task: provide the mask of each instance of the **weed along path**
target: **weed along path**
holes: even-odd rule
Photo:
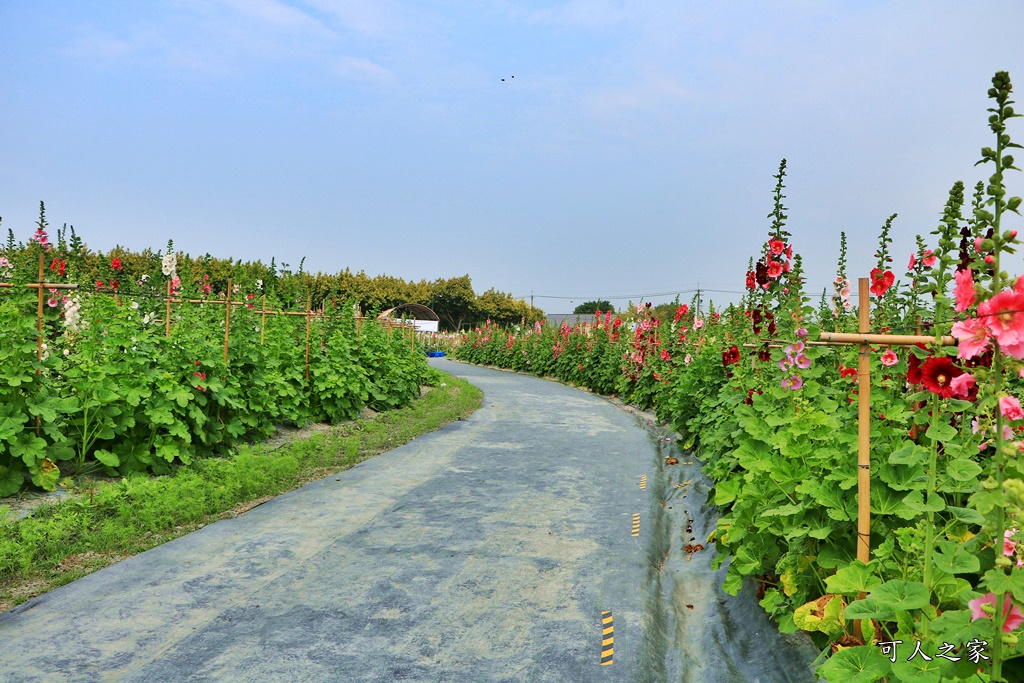
[[[485,405],[470,418],[268,502],[236,518],[221,521],[36,598],[0,616],[0,681],[442,681],[454,683],[600,681],[812,681],[808,666],[815,654],[803,641],[779,635],[759,611],[753,596],[724,597],[710,568],[712,549],[683,552],[691,537],[702,543],[710,522],[703,501],[707,489],[696,464],[665,465],[674,445],[659,439],[633,416],[602,398],[541,379],[438,360],[432,363],[483,388]]]

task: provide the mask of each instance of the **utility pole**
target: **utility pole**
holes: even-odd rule
[[[697,292],[696,307],[696,312],[695,317],[699,317],[700,313],[701,295],[701,291],[700,286],[698,281],[698,286],[696,292]]]
[[[534,306],[534,297],[533,290],[531,290],[530,305],[532,309]]]

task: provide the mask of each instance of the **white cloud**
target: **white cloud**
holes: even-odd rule
[[[336,73],[346,78],[383,84],[393,83],[395,75],[387,68],[374,62],[370,59],[346,56],[339,59],[336,64],[335,69]]]

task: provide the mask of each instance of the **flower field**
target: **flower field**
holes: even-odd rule
[[[22,490],[26,477],[36,486],[53,491],[63,476],[102,471],[110,475],[133,472],[166,473],[174,465],[225,452],[240,441],[268,437],[277,425],[353,419],[365,406],[380,411],[405,405],[415,398],[432,372],[406,332],[357,319],[351,302],[318,302],[316,312],[288,281],[270,283],[257,276],[223,283],[201,274],[183,286],[176,253],[147,254],[148,271],[127,279],[120,256],[104,262],[100,277],[79,290],[73,278],[82,273],[79,245],[50,241],[43,214],[35,234],[27,245],[10,246],[0,258],[0,497]],[[294,311],[296,299],[306,306]]]
[[[649,304],[621,316],[605,311],[593,325],[500,327],[490,324],[435,342],[459,359],[549,376],[654,409],[702,459],[721,516],[712,536],[719,565],[729,562],[723,590],[735,594],[748,582],[783,631],[807,630],[824,651],[818,674],[828,681],[1024,681],[1020,628],[1024,623],[1024,437],[1024,275],[1004,272],[1002,262],[1017,249],[1020,199],[1009,195],[1006,173],[1015,169],[1007,123],[1015,117],[1008,74],[993,77],[989,123],[995,142],[982,150],[980,163],[990,176],[972,188],[954,183],[938,226],[908,256],[889,253],[894,215],[884,222],[863,297],[855,301],[843,235],[833,291],[814,298],[803,288],[803,263],[785,223],[784,160],[776,177],[775,200],[767,239],[745,274],[746,293],[740,304],[706,312],[684,303],[664,322]],[[836,343],[840,333],[870,334],[876,343]],[[870,494],[858,505],[858,478],[870,484]],[[857,456],[870,438],[870,470]],[[858,526],[870,512],[870,529],[858,539]]]

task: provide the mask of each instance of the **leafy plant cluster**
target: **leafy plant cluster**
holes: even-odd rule
[[[434,374],[401,330],[391,331],[371,320],[358,326],[351,303],[332,307],[311,321],[308,380],[306,374],[306,319],[302,316],[265,316],[251,306],[236,306],[231,313],[228,358],[224,360],[225,306],[211,303],[176,304],[167,337],[163,300],[104,292],[60,294],[62,290],[47,293],[42,354],[37,354],[36,293],[21,286],[0,289],[0,497],[20,491],[27,476],[35,486],[52,491],[63,476],[101,469],[108,474],[135,472],[167,473],[175,465],[228,451],[238,443],[270,436],[278,425],[354,419],[365,406],[380,412],[408,404]],[[36,238],[27,250],[44,251],[47,245]]]
[[[842,238],[835,287],[814,306],[803,288],[802,263],[785,228],[784,163],[779,167],[768,235],[746,274],[747,293],[740,304],[702,314],[682,304],[672,320],[655,326],[641,306],[635,320],[627,323],[505,330],[490,324],[451,340],[451,351],[459,358],[547,375],[655,408],[704,462],[721,518],[712,534],[719,566],[727,565],[723,589],[734,594],[748,585],[784,631],[807,630],[823,648],[818,674],[828,681],[1024,681],[1024,647],[1018,637],[1024,622],[1024,415],[1024,279],[1001,271],[1000,261],[1018,245],[1018,232],[1007,225],[1022,203],[1006,191],[1006,173],[1015,169],[1007,123],[1015,117],[1008,74],[993,77],[989,123],[996,145],[982,149],[982,160],[992,174],[968,196],[961,181],[953,185],[939,224],[927,239],[919,236],[903,277],[890,249],[896,215],[885,218],[868,285],[873,333],[920,334],[931,340],[914,346],[870,347],[871,470],[869,561],[857,561],[858,402],[865,387],[858,375],[858,347],[816,344],[822,332],[857,332],[857,309],[846,270],[846,240]],[[956,346],[942,343],[951,334]]]

